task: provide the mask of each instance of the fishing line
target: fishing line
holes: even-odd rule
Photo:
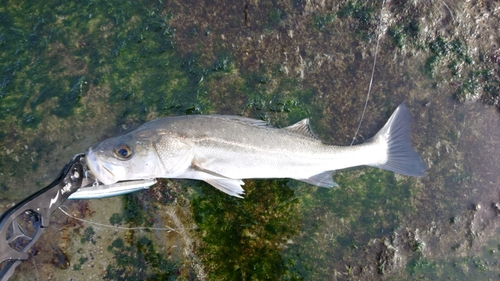
[[[374,75],[376,64],[378,51],[379,47],[379,43],[381,35],[382,19],[382,14],[385,4],[385,0],[383,0],[382,6],[381,7],[379,23],[378,28],[378,33],[376,47],[372,69],[371,77],[370,79],[369,86],[364,106],[360,120],[358,126],[351,143],[350,146],[352,146],[359,132],[367,107],[372,87]]]
[[[59,209],[67,216],[74,219],[82,222],[91,224],[103,227],[118,229],[123,230],[156,230],[165,231],[172,232],[170,231],[178,232],[178,229],[176,229],[168,227],[164,228],[146,227],[125,227],[117,226],[95,222],[79,218],[71,215],[61,208],[66,206],[60,206]],[[194,228],[186,228],[189,229],[196,229]]]
[[[32,259],[35,271],[35,276],[36,280],[40,280],[38,274],[39,276],[36,263],[34,254],[32,257]]]

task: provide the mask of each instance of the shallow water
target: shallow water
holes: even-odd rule
[[[187,279],[232,280],[238,279],[381,280],[421,279],[426,280],[499,280],[498,260],[500,248],[498,174],[500,121],[498,109],[500,89],[499,4],[493,1],[428,2],[300,1],[291,2],[159,1],[134,2],[106,1],[36,3],[12,1],[0,5],[0,125],[0,210],[4,210],[52,181],[72,155],[86,150],[93,143],[156,117],[186,114],[236,114],[266,120],[280,128],[310,116],[314,131],[327,142],[348,145],[355,135],[369,86],[375,54],[377,58],[367,110],[357,140],[367,139],[377,132],[400,102],[406,101],[413,115],[413,144],[430,166],[424,178],[410,178],[371,168],[354,168],[334,174],[339,188],[325,189],[286,179],[245,181],[246,199],[234,199],[198,181],[163,180],[148,190],[116,198],[66,202],[64,210],[81,221],[56,211],[51,225],[37,245],[32,258],[19,267],[13,280],[80,279]]]

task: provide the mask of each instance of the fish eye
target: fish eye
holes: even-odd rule
[[[131,148],[127,145],[123,144],[120,144],[115,147],[114,152],[117,157],[123,160],[125,160],[131,157],[133,153],[132,152]]]

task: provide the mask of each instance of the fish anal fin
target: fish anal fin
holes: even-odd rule
[[[305,179],[296,179],[300,181],[301,181],[317,186],[329,188],[338,186],[338,184],[334,182],[333,177],[333,171],[326,171],[321,173],[317,174]]]
[[[283,128],[283,129],[296,134],[312,139],[319,141],[321,140],[313,133],[313,132],[310,126],[309,119],[310,118],[306,118],[290,126]]]
[[[245,183],[241,180],[222,178],[213,178],[211,179],[205,179],[204,181],[223,192],[229,195],[234,196],[239,198],[243,198],[242,195],[244,195],[244,191],[241,186]]]

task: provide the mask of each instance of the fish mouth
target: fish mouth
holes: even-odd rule
[[[85,157],[86,163],[92,174],[95,177],[101,182],[106,185],[111,184],[117,182],[116,178],[111,170],[101,163],[101,162],[96,155],[92,149],[91,147],[86,154]]]

